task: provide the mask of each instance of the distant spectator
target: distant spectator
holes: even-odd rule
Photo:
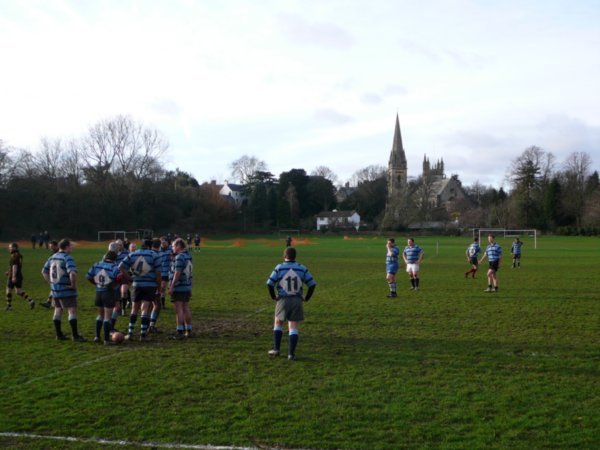
[[[49,232],[46,230],[43,235],[43,239],[46,250],[47,249],[49,248],[50,236]]]
[[[34,232],[31,236],[31,239],[32,249],[35,249],[36,247],[37,240],[37,236]]]

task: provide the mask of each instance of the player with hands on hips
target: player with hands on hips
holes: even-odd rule
[[[287,247],[284,252],[284,262],[277,265],[267,280],[267,286],[271,298],[276,301],[273,333],[274,337],[273,349],[268,352],[269,356],[275,357],[280,355],[280,346],[283,332],[282,328],[284,320],[288,322],[289,334],[289,341],[288,360],[296,360],[296,349],[299,338],[298,322],[304,320],[303,303],[309,301],[313,294],[316,287],[316,283],[308,269],[304,266],[296,262],[296,249],[292,247]],[[303,297],[303,285],[307,285],[308,289],[305,297]]]
[[[407,241],[407,245],[403,252],[403,258],[406,265],[406,271],[409,275],[411,283],[411,290],[418,290],[419,286],[420,278],[419,279],[420,265],[424,257],[424,251],[417,245],[416,245],[413,238],[409,238]]]

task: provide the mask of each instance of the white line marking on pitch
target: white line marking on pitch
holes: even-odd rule
[[[81,438],[65,436],[61,436],[43,435],[27,433],[0,432],[0,436],[7,437],[37,439],[44,439],[60,441],[83,443],[88,443],[117,446],[130,446],[160,448],[182,449],[205,450],[258,450],[258,448],[254,447],[220,446],[170,443],[146,442],[142,442],[122,440],[113,440],[97,438]]]

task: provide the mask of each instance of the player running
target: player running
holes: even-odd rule
[[[478,255],[481,251],[481,247],[479,245],[479,238],[474,238],[473,242],[469,245],[465,252],[466,254],[467,260],[471,265],[471,269],[464,274],[466,279],[471,273],[474,280],[475,276],[478,269]]]
[[[396,298],[397,296],[396,274],[398,270],[398,261],[399,257],[400,249],[396,246],[394,238],[389,238],[386,244],[386,280],[390,291],[386,298]]]
[[[494,234],[488,234],[488,240],[489,244],[479,262],[480,264],[487,256],[489,263],[489,268],[487,273],[488,281],[488,288],[484,291],[489,293],[498,292],[498,288],[497,271],[499,270],[502,257],[502,248],[496,243]]]
[[[409,238],[407,241],[407,245],[403,252],[403,259],[406,264],[406,271],[409,275],[411,283],[411,290],[418,290],[420,278],[419,279],[420,265],[424,257],[424,251],[417,245],[415,243],[413,238]]]
[[[289,336],[288,360],[296,360],[296,349],[299,338],[298,322],[304,320],[303,301],[309,301],[313,294],[316,287],[316,282],[306,267],[296,262],[296,249],[292,247],[287,247],[284,252],[284,262],[277,265],[267,280],[268,291],[272,299],[276,301],[273,334],[274,332],[274,342],[273,349],[268,352],[269,356],[274,357],[279,356],[281,343],[283,322],[288,320]],[[303,298],[303,283],[308,287],[307,296]]]
[[[7,304],[6,311],[12,311],[12,296],[13,290],[16,290],[17,295],[18,295],[28,302],[31,309],[35,308],[35,301],[29,297],[27,293],[22,289],[23,279],[22,271],[23,257],[19,250],[18,244],[15,241],[8,246],[10,255],[9,262],[9,269],[5,274],[7,278],[6,299]]]

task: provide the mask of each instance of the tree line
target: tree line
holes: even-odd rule
[[[344,186],[340,186],[334,172],[329,167],[319,166],[309,174],[302,168],[293,168],[276,176],[269,171],[265,162],[255,157],[244,155],[230,164],[232,179],[242,184],[244,200],[239,208],[229,199],[219,194],[219,186],[214,182],[199,183],[192,175],[182,170],[166,170],[161,161],[168,149],[168,141],[159,131],[136,122],[129,116],[118,116],[95,123],[82,137],[67,140],[42,138],[37,153],[11,147],[0,141],[0,234],[3,239],[23,239],[42,230],[50,230],[55,235],[68,235],[75,238],[94,238],[99,230],[123,230],[152,229],[158,233],[174,232],[178,233],[222,231],[243,232],[267,232],[282,228],[315,229],[315,214],[333,209],[356,210],[368,228],[378,230],[384,215],[387,191],[386,168],[374,165],[359,169]],[[536,228],[551,232],[597,234],[600,222],[600,184],[597,170],[591,173],[592,159],[587,153],[572,153],[560,166],[552,154],[537,147],[530,147],[509,164],[507,180],[511,189],[507,191],[478,183],[463,188],[468,197],[440,207],[425,200],[429,196],[427,181],[417,178],[409,183],[411,205],[409,221],[453,222],[464,228],[477,227]]]

